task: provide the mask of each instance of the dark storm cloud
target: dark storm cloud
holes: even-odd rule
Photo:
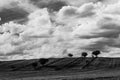
[[[47,1],[43,0],[30,0],[31,2],[32,3],[38,7],[41,8],[47,8],[51,11],[59,11],[63,6],[67,6],[67,3],[65,1],[57,0],[45,0]]]
[[[1,19],[0,24],[4,24],[3,23],[11,21],[16,20],[22,19],[27,17],[28,13],[27,11],[26,13],[26,11],[19,8],[11,8],[9,9],[4,9],[0,11],[0,15]]]

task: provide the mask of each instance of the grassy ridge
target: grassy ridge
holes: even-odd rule
[[[90,69],[99,68],[113,68],[120,67],[120,58],[105,58],[99,57],[101,58],[98,58],[92,62],[88,65],[87,66],[86,68]],[[32,63],[38,61],[37,59],[33,59],[29,60],[20,60],[16,61],[18,60],[14,61],[4,61],[0,63],[0,71],[9,70],[11,69],[11,66],[17,67],[21,67]],[[50,67],[51,66],[63,66],[69,63],[70,62],[75,60],[77,58],[65,58],[59,61],[52,64],[49,64],[50,62],[58,60],[60,58],[50,58],[48,63]],[[79,68],[85,65],[89,62],[91,62],[89,61],[93,58],[86,58],[86,59],[80,62],[77,62],[73,68],[76,67],[74,68]],[[26,70],[24,69],[29,70],[33,70],[31,65],[27,66],[23,69]],[[40,66],[41,66],[39,62],[38,64]]]
[[[25,60],[7,61],[2,61],[0,64],[0,79],[3,78],[3,79],[8,78],[13,80],[14,79],[19,80],[21,78],[22,80],[26,80],[27,78],[32,80],[36,80],[38,77],[38,80],[42,78],[46,80],[49,80],[47,79],[51,78],[51,80],[83,80],[120,80],[120,58],[105,58],[101,57],[96,59],[92,61],[92,59],[93,58],[89,57],[85,59],[80,58],[76,61],[79,61],[71,67],[70,68],[66,68],[56,71],[53,66],[62,67],[60,66],[65,66],[67,64],[71,63],[71,61],[73,61],[77,59],[78,58],[64,58],[60,60],[59,59],[61,58],[50,58],[48,63],[47,62],[48,65],[39,70],[34,70],[34,69],[31,64],[31,63],[35,62],[39,62],[38,61],[38,59]],[[12,67],[10,66],[18,67],[16,68],[22,67],[21,69],[19,69],[15,71],[11,71]],[[87,67],[81,68],[87,64],[88,64]],[[58,61],[54,63],[51,62],[55,61],[58,60]],[[42,64],[38,63],[38,66],[42,66],[40,65]],[[89,65],[88,62],[91,62]],[[24,67],[21,66],[25,66],[27,67]],[[49,63],[51,63],[53,64],[50,64]],[[27,66],[25,65],[29,65]],[[44,77],[45,76],[47,77]]]

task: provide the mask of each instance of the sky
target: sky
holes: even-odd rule
[[[70,53],[74,54],[75,57],[81,56],[81,52],[86,52],[91,56],[92,51],[96,50],[100,50],[101,52],[100,56],[103,57],[120,57],[120,1],[118,0],[0,0],[0,60],[8,60],[29,59],[43,58],[60,57],[65,57]]]

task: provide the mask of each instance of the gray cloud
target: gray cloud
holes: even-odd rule
[[[0,19],[1,17],[0,25],[5,23],[6,22],[12,21],[15,20],[15,22],[21,23],[25,23],[26,20],[27,22],[27,17],[29,14],[30,13],[35,10],[38,9],[37,7],[29,3],[29,1],[27,0],[26,1],[22,0],[18,1],[20,0],[3,0],[5,1],[0,0]]]
[[[59,0],[54,0],[56,1],[52,0],[45,0],[47,1],[43,0],[31,0],[29,1],[38,7],[41,8],[47,8],[51,11],[59,11],[63,6],[67,6],[67,3],[65,1]]]
[[[2,24],[10,21],[22,19],[27,17],[28,13],[27,11],[26,13],[26,11],[19,8],[12,8],[10,9],[4,9],[0,11],[0,15],[1,19],[0,24]]]
[[[97,38],[101,37],[108,38],[118,38],[120,33],[120,25],[118,21],[113,19],[111,19],[109,20],[103,17],[104,18],[100,20],[97,22],[97,26],[100,28],[97,30],[92,32],[90,35],[82,36],[79,38],[89,38],[87,39],[92,38]]]
[[[87,49],[91,51],[96,50],[100,50],[104,52],[109,52],[108,46],[109,48],[114,42],[115,41],[111,38],[99,38],[97,39],[96,37],[96,41],[92,42],[88,45],[83,48]]]

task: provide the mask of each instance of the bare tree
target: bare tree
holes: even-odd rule
[[[92,56],[98,57],[99,53],[100,54],[102,53],[98,50],[92,52]]]

